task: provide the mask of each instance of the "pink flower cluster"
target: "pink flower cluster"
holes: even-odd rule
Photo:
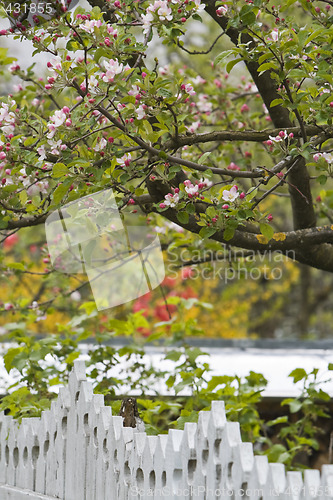
[[[162,209],[169,207],[173,208],[174,207],[178,204],[180,198],[179,197],[179,188],[175,188],[174,191],[174,193],[167,193],[169,194],[165,195],[165,199],[164,202],[160,203],[159,206]]]
[[[54,137],[57,128],[64,124],[69,127],[72,123],[71,119],[69,115],[70,111],[68,107],[64,106],[61,110],[56,110],[52,116],[50,116],[48,125],[47,126],[49,130],[48,134],[46,135],[48,139],[52,139]]]
[[[267,146],[268,145],[272,145],[275,141],[275,143],[281,142],[289,138],[290,139],[292,139],[294,136],[293,132],[288,135],[288,134],[286,130],[282,131],[282,129],[277,136],[269,136],[269,140],[266,141]]]
[[[149,5],[146,11],[146,14],[142,15],[142,19],[143,23],[144,31],[146,34],[150,29],[151,25],[154,20],[154,13],[158,16],[159,21],[166,21],[164,20],[171,21],[173,18],[172,11],[168,4],[168,2],[164,0],[156,0],[153,5]]]
[[[5,103],[1,103],[0,112],[0,129],[2,133],[6,136],[8,136],[14,132],[16,118],[14,112],[10,111],[9,105]],[[12,105],[16,104],[15,101],[12,101]]]
[[[114,81],[114,77],[118,74],[120,74],[123,70],[123,64],[119,63],[118,59],[111,59],[108,61],[104,61],[103,63],[107,73],[103,73],[100,75],[103,81],[107,83],[111,83]]]
[[[189,198],[195,197],[200,195],[200,191],[205,188],[208,188],[212,186],[212,182],[206,179],[200,179],[199,183],[194,184],[189,180],[185,180],[184,183],[185,187],[185,191],[187,194]]]

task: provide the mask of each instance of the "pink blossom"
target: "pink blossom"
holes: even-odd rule
[[[123,71],[123,65],[121,62],[120,65],[118,59],[111,59],[108,61],[104,61],[104,66],[106,70],[106,73],[102,75],[104,76],[102,78],[104,82],[108,83],[113,82],[115,76]]]
[[[56,70],[60,70],[62,69],[61,60],[60,56],[55,56],[57,57],[52,58],[47,64],[48,67],[53,69]]]
[[[90,88],[96,88],[99,84],[99,83],[96,77],[94,76],[96,75],[93,75],[88,78],[88,84]]]
[[[277,28],[274,28],[274,29],[271,34],[272,38],[273,41],[276,42],[278,41],[279,37],[279,32]]]
[[[189,94],[190,95],[194,95],[197,93],[194,90],[192,85],[190,84],[182,84],[181,86],[181,90],[182,90]]]
[[[98,140],[94,148],[93,149],[97,152],[102,150],[106,147],[107,143],[106,139],[102,138],[99,140]]]
[[[12,64],[9,68],[9,71],[12,73],[20,70],[20,66],[16,63]]]
[[[139,120],[143,119],[146,115],[145,110],[146,106],[144,105],[140,105],[135,111],[137,115],[137,119]]]
[[[109,34],[115,36],[113,37],[117,37],[118,32],[116,31],[118,30],[113,27],[113,26],[108,24],[107,27],[107,31]]]
[[[159,73],[164,76],[165,75],[168,73],[169,69],[170,68],[166,65],[167,66],[161,67],[159,69]]]
[[[227,168],[230,170],[236,171],[240,171],[240,167],[233,162],[231,162]]]
[[[196,196],[199,192],[199,186],[197,185],[192,184],[191,181],[187,180],[188,181],[184,181],[185,187],[185,189],[186,193],[192,197],[192,196]]]
[[[212,103],[207,99],[209,99],[208,95],[203,94],[199,94],[198,97],[197,107],[201,113],[210,113],[212,110]]]
[[[216,14],[218,17],[222,17],[226,15],[228,11],[228,7],[226,5],[223,5],[219,6],[216,10]]]
[[[191,133],[195,133],[196,130],[201,126],[201,122],[199,120],[194,122],[189,126],[186,126],[187,130]]]
[[[93,33],[96,26],[97,29],[98,28],[102,25],[102,21],[100,20],[86,20],[85,23],[80,25],[80,28],[89,33]]]
[[[64,114],[63,110],[56,110],[52,116],[51,115],[50,120],[56,128],[62,125],[66,119],[67,118],[65,112]]]
[[[239,194],[237,186],[236,187],[235,185],[231,187],[230,190],[224,190],[222,194],[222,199],[225,201],[234,202],[239,196]]]
[[[122,158],[117,159],[117,163],[121,165],[122,166],[129,166],[132,158],[131,153],[126,153],[126,154],[121,157]]]
[[[176,206],[179,201],[179,194],[177,193],[171,194],[173,193],[167,193],[169,194],[165,195],[165,200],[164,204],[172,208]]]

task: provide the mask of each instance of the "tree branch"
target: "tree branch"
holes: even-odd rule
[[[164,144],[164,147],[168,149],[173,149],[182,147],[186,145],[190,146],[195,144],[211,142],[236,141],[259,142],[263,142],[268,140],[270,136],[277,136],[281,129],[282,128],[275,128],[261,131],[253,131],[249,130],[239,131],[226,130],[197,134],[190,134],[176,138],[174,138]],[[305,126],[306,134],[310,137],[320,137],[320,142],[323,142],[328,139],[333,137],[333,128],[328,126],[323,127],[319,127],[315,125]],[[288,134],[293,133],[295,137],[302,137],[302,131],[300,127],[284,127]]]
[[[289,187],[293,214],[293,221],[295,229],[310,227],[316,226],[316,217],[313,205],[311,192],[309,175],[303,158],[300,158],[296,165],[290,173],[289,178],[291,183],[296,189]],[[277,83],[270,77],[270,70],[259,74],[258,57],[255,61],[250,59],[244,61],[249,71],[268,110],[274,126],[280,129],[284,129],[292,127],[293,125],[289,118],[289,110],[279,105],[271,108],[270,105],[273,100],[280,98],[277,88]],[[236,28],[229,26],[229,20],[226,16],[218,17],[216,13],[216,4],[215,0],[205,0],[207,12],[228,36],[237,47],[239,43],[246,44],[250,49],[255,46],[256,42],[248,33],[240,31]]]

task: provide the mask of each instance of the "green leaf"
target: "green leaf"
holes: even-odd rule
[[[223,238],[227,241],[231,240],[233,237],[235,232],[235,228],[229,226],[225,229],[223,234]]]
[[[22,351],[22,348],[20,347],[16,348],[10,348],[4,356],[4,361],[5,367],[8,373],[9,373],[11,369],[15,368],[13,361],[18,354]]]
[[[183,430],[187,422],[197,422],[198,420],[199,413],[197,411],[193,410],[191,412],[187,410],[183,410],[181,411],[181,415],[177,420],[177,429],[179,429]]]
[[[182,354],[182,352],[180,351],[173,350],[169,352],[168,353],[164,359],[167,359],[173,361],[178,361]]]
[[[260,226],[260,230],[263,235],[269,240],[273,237],[274,233],[274,229],[269,224],[265,223],[261,223]]]
[[[216,230],[215,228],[205,226],[200,230],[199,235],[202,239],[204,239],[208,238],[214,234],[215,234]]]
[[[198,164],[204,164],[206,160],[209,156],[211,153],[211,151],[207,151],[209,152],[205,152],[200,158],[199,157]]]
[[[231,61],[230,60],[226,66],[226,69],[227,73],[231,73],[230,72],[234,66],[240,62],[244,61],[243,60],[243,58],[239,58],[235,59]]]
[[[255,13],[251,10],[251,11],[244,13],[243,16],[240,12],[240,17],[243,24],[247,25],[251,25],[252,24],[256,21],[256,17]]]
[[[288,403],[289,407],[291,413],[296,413],[300,410],[302,406],[302,402],[297,400],[293,400]]]
[[[275,419],[267,422],[267,425],[270,426],[278,425],[283,423],[287,423],[288,421],[288,416],[285,415],[285,416],[278,417]]]
[[[272,108],[279,105],[284,103],[284,100],[280,98],[276,99],[274,99],[270,104],[270,108]]]
[[[74,360],[78,358],[80,354],[80,353],[76,351],[74,351],[70,353],[65,360],[65,363],[68,364],[73,364]]]
[[[62,200],[68,191],[69,189],[69,185],[67,185],[64,183],[62,183],[56,188],[53,194],[53,203],[54,205],[58,205]]]
[[[24,271],[25,269],[25,267],[23,263],[19,262],[16,262],[7,264],[7,265],[8,268],[17,270]]]
[[[216,215],[216,211],[214,207],[210,206],[209,206],[206,211],[207,216],[211,218],[215,216]]]
[[[327,176],[325,175],[321,175],[316,179],[319,184],[321,185],[325,185],[327,181]]]
[[[79,308],[85,310],[86,313],[89,317],[95,310],[96,312],[96,304],[94,301],[90,301],[82,304]]]
[[[224,62],[227,59],[235,54],[235,50],[233,48],[232,50],[228,50],[224,51],[221,53],[215,58],[214,65],[217,65]]]
[[[189,214],[186,212],[182,211],[177,213],[177,217],[178,221],[182,224],[187,224],[189,221]]]
[[[28,147],[29,146],[35,143],[36,139],[35,137],[28,137],[24,142],[24,146]]]
[[[306,378],[307,374],[305,370],[302,368],[298,368],[294,370],[288,375],[288,376],[293,378],[293,382],[296,383],[301,380],[305,378]]]
[[[185,209],[188,214],[194,214],[196,210],[195,211],[195,207],[194,204],[190,203],[188,204],[187,204]]]
[[[273,62],[268,62],[259,66],[257,70],[259,72],[257,73],[264,72],[273,68],[275,68],[275,63]]]
[[[53,168],[52,173],[52,177],[54,178],[58,178],[62,177],[67,174],[68,174],[68,167],[62,163],[56,163]]]

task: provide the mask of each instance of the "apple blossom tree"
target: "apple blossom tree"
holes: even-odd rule
[[[333,77],[332,73],[333,1],[232,0],[228,1],[174,0],[89,0],[92,9],[52,2],[52,17],[45,20],[38,10],[34,13],[29,0],[17,10],[15,4],[2,0],[2,14],[11,18],[11,27],[0,32],[2,38],[27,39],[33,43],[34,53],[44,53],[49,57],[45,68],[23,68],[1,48],[0,55],[3,74],[9,70],[19,83],[11,95],[1,97],[0,120],[0,227],[3,241],[20,229],[43,224],[51,212],[74,200],[107,188],[112,188],[123,210],[142,211],[150,222],[170,229],[165,248],[176,243],[170,226],[186,229],[177,244],[194,249],[233,252],[236,256],[238,249],[260,253],[279,251],[306,265],[333,272],[333,226],[332,153]]]

